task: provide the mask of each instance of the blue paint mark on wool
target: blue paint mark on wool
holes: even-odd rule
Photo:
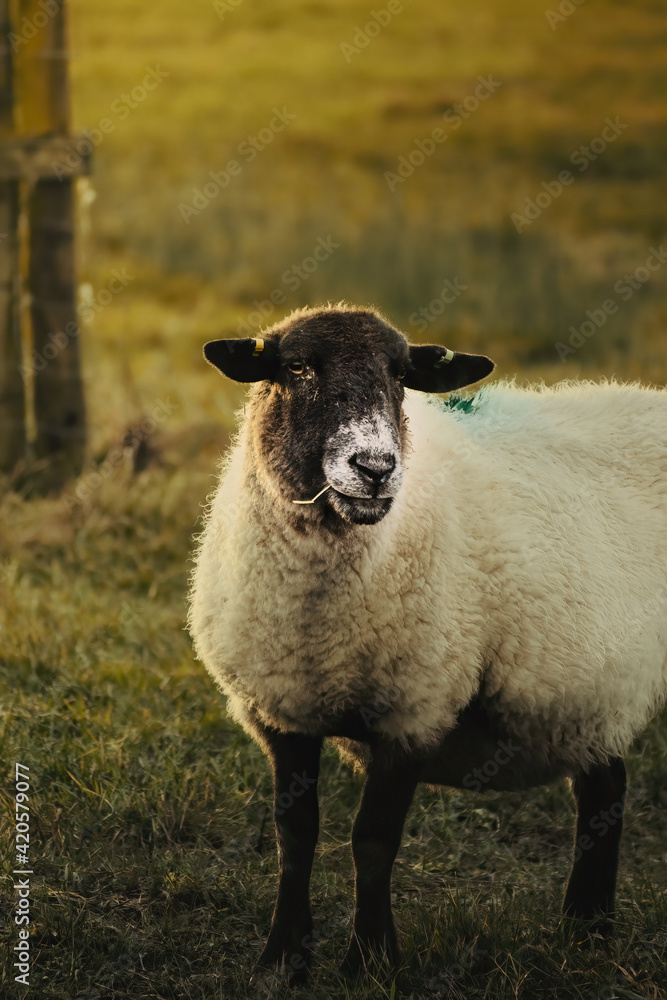
[[[453,393],[445,400],[436,396],[432,397],[432,402],[439,406],[444,410],[451,412],[464,413],[474,413],[481,402],[481,393],[476,393],[469,397],[462,396],[460,393]]]

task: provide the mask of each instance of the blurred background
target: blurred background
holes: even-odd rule
[[[92,321],[83,345],[93,429],[127,407],[132,392],[147,402],[171,385],[183,424],[201,417],[227,418],[229,389],[200,364],[199,345],[208,337],[275,321],[295,306],[339,299],[378,306],[411,337],[489,353],[499,361],[498,375],[556,378],[602,374],[667,382],[667,269],[663,263],[629,295],[613,287],[641,266],[667,236],[667,20],[661,3],[590,0],[543,5],[515,0],[466,4],[405,1],[383,26],[361,0],[295,2],[287,9],[269,0],[161,5],[160,12],[123,0],[112,5],[93,1],[71,5],[73,123],[91,129],[110,116],[115,126],[94,151],[94,171],[82,194],[79,279],[94,291],[106,287],[113,269],[124,266],[136,277]],[[581,346],[561,357],[555,345],[565,343],[610,298],[619,306]],[[157,66],[166,76],[134,109],[114,113],[113,106]],[[438,127],[447,137],[405,178],[395,181],[402,156],[412,165]],[[312,273],[295,271],[322,239],[337,245]],[[233,160],[241,167],[223,190],[211,177]],[[276,289],[285,296],[264,316],[258,307]],[[441,298],[446,281],[457,280],[464,291]],[[276,108],[293,118],[271,131]],[[570,172],[571,181],[553,198],[562,171]],[[493,82],[481,100],[474,98],[481,79]]]
[[[33,887],[34,986],[41,997],[242,996],[272,907],[275,865],[268,812],[270,778],[261,754],[226,718],[222,699],[192,654],[183,621],[192,538],[244,394],[202,362],[201,345],[216,336],[250,336],[300,305],[340,300],[380,307],[410,338],[488,354],[498,362],[494,377],[524,380],[610,376],[667,384],[667,11],[659,0],[469,0],[292,0],[163,0],[159,5],[113,0],[8,0],[4,50],[22,67],[21,93],[38,93],[47,67],[68,67],[70,90],[40,183],[25,177],[25,159],[14,221],[0,232],[0,243],[18,238],[27,450],[0,478],[0,759],[8,774],[16,760],[30,766],[36,881]],[[554,922],[571,851],[572,808],[565,786],[501,797],[419,792],[396,874],[415,964],[435,960],[432,996],[588,996],[635,983],[627,996],[659,997],[667,961],[665,874],[665,718],[652,725],[629,764],[633,780],[620,889],[629,936],[617,954],[586,957],[532,933]],[[345,941],[351,874],[346,844],[358,782],[329,758],[323,790],[323,835],[314,888],[332,933],[323,953],[331,962]],[[63,396],[53,376],[65,358],[84,450],[54,489],[33,408]],[[25,255],[27,217],[39,221],[39,184],[52,192],[71,187],[75,272],[61,263],[72,226],[52,217],[41,241],[43,257]],[[75,333],[52,310],[38,315],[35,281],[48,307],[52,267],[71,284]],[[54,89],[41,99],[15,107],[14,128],[23,136],[50,131]],[[0,791],[2,858],[10,871],[14,801],[10,790]],[[15,175],[8,164],[10,87],[4,78],[0,194]],[[462,908],[441,908],[442,887],[455,900],[460,876],[468,894]],[[69,30],[59,41],[48,34],[64,10]],[[0,892],[0,910],[10,915],[15,905],[11,887]],[[0,926],[0,940],[14,946],[14,927],[9,918]],[[9,956],[0,970],[0,986],[13,980]],[[2,356],[4,386],[18,364]]]

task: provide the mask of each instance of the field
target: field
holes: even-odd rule
[[[4,873],[13,871],[14,762],[30,767],[32,968],[28,990],[13,982],[16,895],[8,876],[0,892],[1,996],[64,1000],[284,997],[289,992],[278,975],[248,984],[270,917],[277,878],[268,770],[260,752],[225,716],[223,700],[191,651],[183,620],[192,537],[243,396],[201,362],[202,342],[274,320],[297,304],[342,298],[380,305],[411,337],[492,354],[500,375],[547,380],[605,375],[667,383],[667,270],[660,261],[667,230],[667,18],[661,3],[588,0],[551,26],[544,10],[525,0],[409,3],[366,46],[357,31],[372,16],[362,0],[296,0],[286,13],[269,0],[192,4],[166,0],[158,10],[127,1],[71,0],[73,126],[93,130],[107,117],[114,126],[96,145],[94,175],[80,186],[79,243],[84,368],[90,429],[89,465],[60,497],[36,497],[20,479],[6,478],[0,488],[0,759],[0,848]],[[629,758],[630,788],[620,870],[618,931],[612,941],[569,940],[558,916],[572,848],[573,806],[564,783],[518,796],[419,790],[395,870],[394,893],[405,958],[399,976],[350,987],[335,972],[348,936],[353,884],[348,835],[361,784],[329,753],[321,782],[322,837],[313,880],[314,914],[321,936],[312,983],[297,996],[324,998],[661,998],[667,996],[667,720],[664,712],[641,737]],[[401,158],[428,146],[436,128],[446,135],[408,177],[395,181]],[[205,204],[196,195],[235,159],[244,164]],[[301,268],[321,238],[332,252],[312,274]],[[483,77],[489,92],[465,118],[459,113]],[[440,295],[447,279],[467,287],[443,310]],[[239,149],[250,135],[265,145],[250,162]],[[115,270],[125,276],[122,289],[103,305]],[[285,294],[280,307],[267,304],[275,289]]]

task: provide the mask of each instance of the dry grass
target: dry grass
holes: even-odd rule
[[[168,431],[162,431],[160,454],[138,475],[123,466],[70,510],[62,499],[24,501],[8,492],[0,505],[0,589],[5,618],[2,630],[0,755],[8,771],[17,759],[31,768],[34,952],[31,991],[41,998],[187,998],[287,996],[279,977],[247,985],[270,918],[276,875],[273,834],[267,829],[262,854],[255,849],[271,796],[270,777],[260,751],[226,719],[221,697],[191,654],[183,626],[187,557],[200,501],[208,490],[210,459],[194,458],[182,469]],[[328,753],[322,780],[323,835],[313,883],[314,908],[322,939],[308,997],[460,997],[657,998],[664,995],[667,940],[665,755],[667,720],[663,715],[644,735],[629,758],[631,783],[619,886],[620,914],[617,936],[610,944],[571,945],[557,919],[571,851],[573,808],[563,784],[520,795],[481,795],[420,789],[410,815],[394,878],[396,910],[404,938],[404,968],[396,984],[380,979],[353,990],[338,979],[334,962],[342,957],[348,929],[353,881],[347,840],[360,784]],[[0,823],[4,870],[12,869],[11,786],[5,782]],[[7,886],[0,896],[5,921],[0,936],[9,947],[14,939],[14,894]],[[13,995],[7,946],[0,980],[9,997]]]
[[[554,345],[612,294],[615,281],[641,264],[667,232],[663,184],[667,106],[667,24],[661,4],[589,0],[552,33],[541,8],[525,0],[496,4],[412,3],[348,66],[339,48],[370,15],[362,0],[302,0],[283,12],[268,0],[245,1],[220,21],[212,4],[163,3],[159,11],[127,1],[72,3],[74,125],[91,128],[157,64],[170,75],[99,144],[95,164],[96,202],[84,186],[81,216],[81,276],[94,300],[118,267],[133,275],[126,288],[85,327],[83,350],[91,433],[90,465],[62,498],[26,500],[5,482],[0,500],[0,758],[8,772],[16,759],[29,763],[33,780],[34,954],[31,994],[45,999],[286,997],[284,982],[269,979],[247,986],[271,914],[276,868],[271,834],[261,855],[255,850],[271,791],[262,754],[226,719],[221,697],[191,654],[183,623],[188,556],[198,516],[242,396],[201,363],[201,343],[242,322],[275,287],[286,291],[285,307],[337,297],[379,304],[416,339],[410,317],[456,275],[469,288],[419,336],[490,352],[504,375],[546,379],[605,374],[667,383],[667,269],[657,271],[577,353],[560,362]],[[665,763],[667,721],[663,714],[642,737],[628,762],[632,780],[621,867],[619,928],[613,943],[570,944],[557,920],[569,860],[573,807],[562,785],[519,796],[420,792],[411,812],[395,878],[396,909],[405,936],[401,979],[349,989],[334,973],[348,931],[352,876],[346,840],[360,786],[328,755],[322,785],[323,837],[313,885],[316,920],[324,932],[309,998],[341,997],[660,998],[667,989]],[[241,139],[265,126],[274,106],[293,108],[298,118],[204,211],[185,226],[177,206],[233,155]],[[394,195],[382,176],[474,88],[477,75],[493,74],[503,84]],[[630,127],[521,235],[509,216],[569,163],[570,152],[599,135],[604,118],[619,115]],[[298,289],[287,288],[282,276],[330,232],[341,245]],[[0,793],[0,851],[11,869],[10,785]],[[7,882],[0,896],[3,943],[14,943],[14,895]],[[15,996],[8,947],[0,974],[0,991]]]
[[[423,335],[460,344],[484,342],[510,370],[535,363],[548,380],[603,368],[665,380],[664,320],[667,313],[667,270],[660,269],[576,356],[560,363],[554,345],[613,293],[614,282],[643,263],[650,248],[666,238],[667,220],[663,187],[667,110],[667,24],[660,4],[588,0],[552,31],[543,10],[524,0],[466,7],[453,3],[411,3],[348,64],[340,49],[369,18],[369,7],[362,0],[302,2],[281,13],[270,0],[240,4],[220,20],[212,4],[164,3],[158,24],[153,11],[126,0],[112,6],[93,0],[73,8],[74,123],[90,127],[111,114],[116,129],[97,147],[93,182],[99,196],[90,209],[93,227],[82,261],[84,275],[98,288],[119,261],[141,270],[147,293],[167,303],[170,313],[189,314],[193,287],[205,286],[218,308],[219,326],[234,330],[275,287],[286,293],[285,309],[319,300],[344,298],[379,304],[415,335],[408,317],[435,297],[445,279],[458,275],[468,289]],[[267,125],[276,106],[297,116],[243,171],[186,225],[178,209],[237,153],[238,144]],[[448,132],[448,140],[392,194],[383,176],[438,126]],[[566,168],[576,180],[519,236],[510,218]],[[317,237],[331,234],[341,246],[297,289],[286,286],[281,276],[311,253]],[[122,120],[110,110],[112,101],[141,83],[147,67],[159,66],[170,75]],[[480,74],[501,84],[456,130],[442,116],[473,92]],[[608,117],[628,125],[582,172],[569,156],[599,136]],[[125,324],[124,294],[108,311],[108,324]]]

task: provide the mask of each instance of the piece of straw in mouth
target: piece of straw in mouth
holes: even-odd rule
[[[328,483],[315,497],[310,500],[293,500],[292,502],[295,504],[299,504],[303,505],[312,504],[329,489],[332,488]]]

